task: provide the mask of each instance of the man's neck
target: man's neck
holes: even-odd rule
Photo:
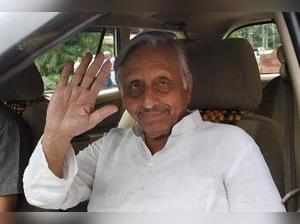
[[[147,146],[150,150],[153,156],[156,152],[157,152],[161,150],[166,144],[169,137],[171,133],[171,130],[168,134],[157,137],[150,137],[146,135],[144,135],[144,139]],[[188,112],[184,112],[180,118],[176,123],[178,123],[184,117],[188,114]]]
[[[145,136],[145,142],[147,146],[150,150],[152,155],[153,155],[157,152],[161,150],[162,150],[162,149],[166,144],[169,136],[167,135],[163,135],[165,136],[162,136],[154,138],[150,138]]]

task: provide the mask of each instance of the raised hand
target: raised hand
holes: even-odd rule
[[[54,154],[60,154],[57,158],[61,164],[65,153],[70,146],[70,142],[73,137],[77,136],[94,127],[104,119],[118,110],[116,106],[112,105],[108,105],[96,110],[95,109],[96,98],[99,92],[104,86],[110,74],[111,64],[109,60],[105,60],[103,54],[97,55],[94,61],[91,64],[92,54],[87,54],[82,60],[78,68],[70,79],[70,77],[73,72],[73,64],[66,64],[63,69],[62,74],[56,89],[51,99],[48,107],[44,135],[42,144],[49,163],[54,162],[54,166],[56,168]],[[60,176],[60,172],[55,172]],[[58,171],[60,171],[60,166]]]
[[[101,54],[97,55],[93,63],[89,67],[92,57],[91,53],[83,57],[83,58],[81,63],[70,82],[69,79],[70,74],[73,73],[73,64],[66,64],[62,72],[61,78],[49,104],[47,114],[45,132],[53,132],[58,133],[68,138],[72,138],[96,126],[100,122],[108,116],[117,111],[116,106],[111,105],[102,107],[94,112],[97,94],[104,86],[110,74],[111,64],[109,60],[104,61],[104,56]]]

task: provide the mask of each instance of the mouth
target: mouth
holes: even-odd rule
[[[162,122],[166,119],[169,114],[168,111],[150,111],[148,112],[141,112],[139,118],[140,116],[140,120],[144,123],[147,123]]]

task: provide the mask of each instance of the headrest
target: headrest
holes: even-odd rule
[[[260,80],[258,67],[252,47],[247,40],[241,39],[227,39],[218,41],[208,46],[203,47],[200,42],[192,42],[186,43],[186,53],[191,72],[193,76],[193,90],[191,103],[189,109],[228,109],[247,110],[252,111],[256,109],[260,103],[262,95],[262,89]]]
[[[34,64],[32,64],[17,74],[3,82],[0,83],[0,100],[3,101],[19,101],[34,100],[39,98],[43,96],[44,88],[43,82],[40,74],[38,70]]]
[[[277,49],[277,57],[281,64],[285,64],[286,62],[284,50],[282,45],[280,45]]]
[[[284,51],[284,50],[282,45],[277,48],[277,57],[281,64],[279,73],[280,73],[281,78],[285,80],[288,80],[289,76],[288,75],[288,71],[287,67],[285,54]]]

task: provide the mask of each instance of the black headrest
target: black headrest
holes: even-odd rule
[[[260,103],[262,95],[262,89],[260,80],[258,67],[252,47],[247,40],[241,39],[228,39],[218,41],[208,46],[203,47],[202,43],[195,41],[186,43],[186,52],[189,64],[193,77],[193,89],[192,100],[190,105],[190,109],[228,109],[251,110],[255,110]]]
[[[20,72],[12,77],[0,83],[0,89],[1,87],[0,96],[0,100],[3,101],[15,101],[15,100],[19,101],[34,100],[39,98],[43,96],[44,88],[43,82],[40,74],[38,70],[34,64],[32,64],[25,69]]]

